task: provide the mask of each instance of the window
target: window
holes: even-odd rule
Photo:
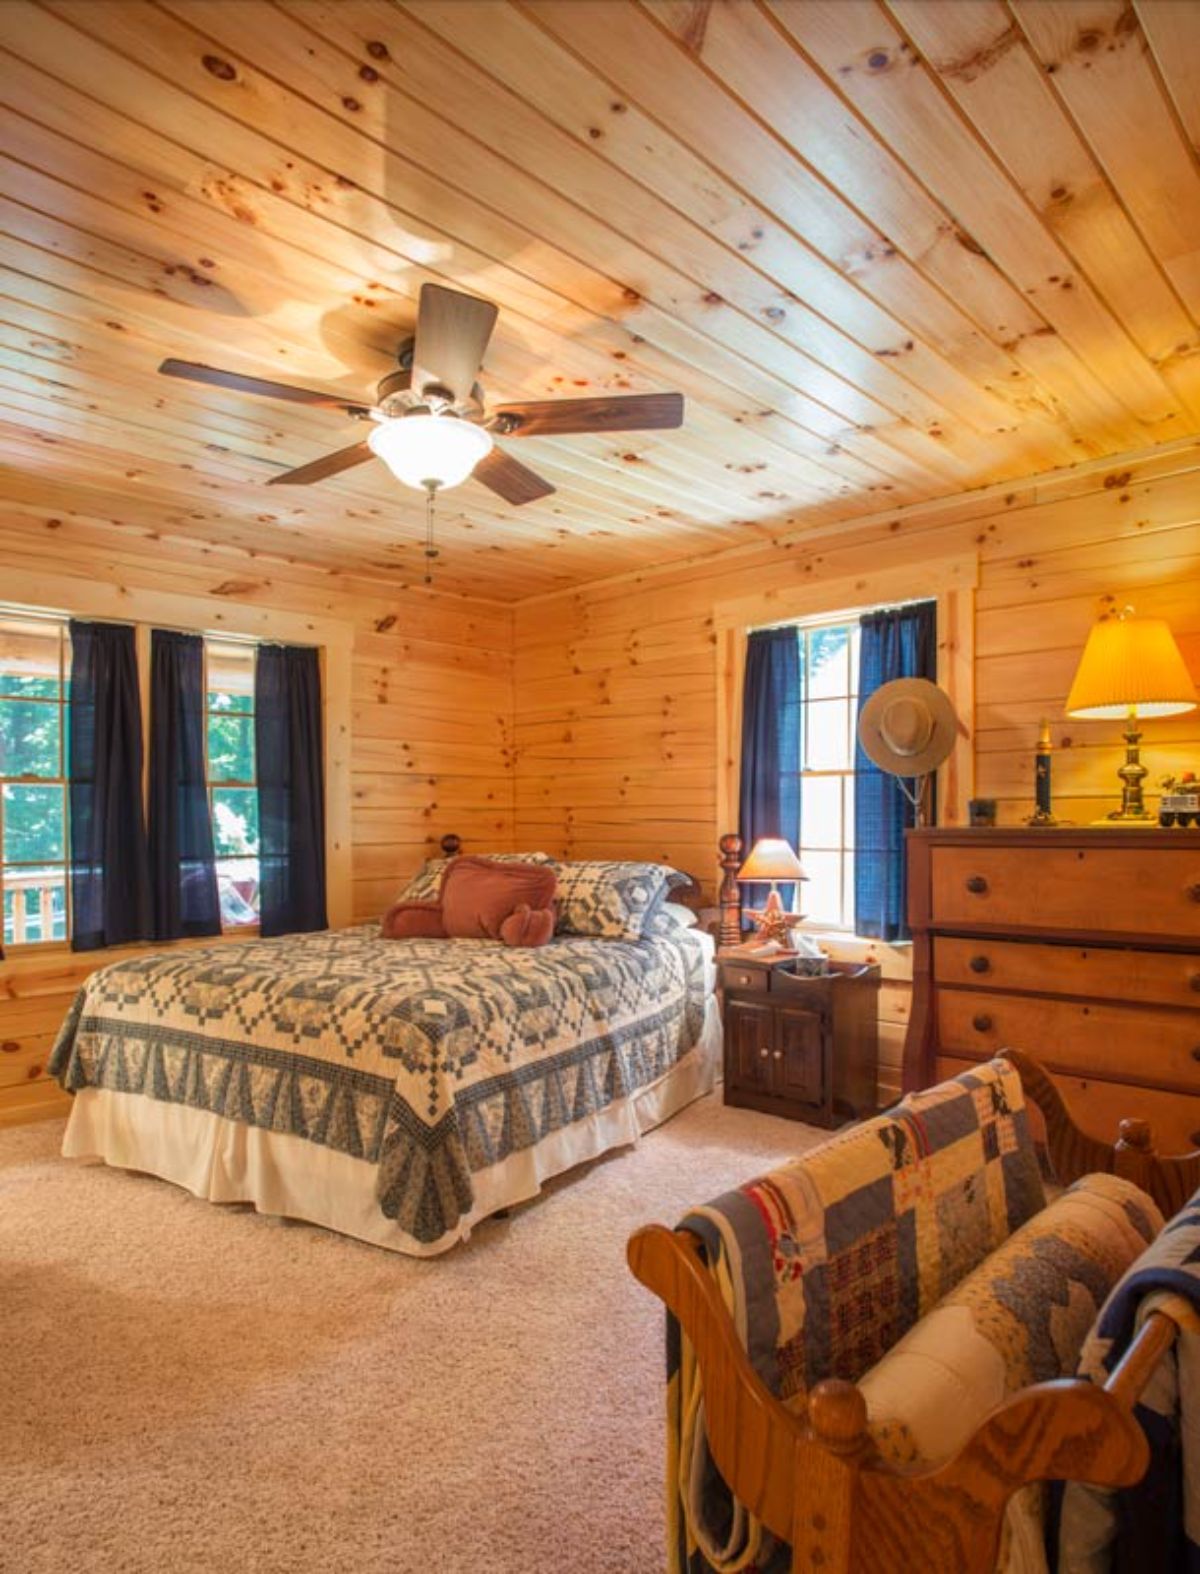
[[[3,941],[5,946],[67,939],[69,919],[69,902],[66,776],[68,636],[64,620],[0,617],[0,886],[3,894]]]
[[[814,923],[834,928],[854,928],[854,823],[855,766],[860,630],[856,615],[851,621],[843,614],[839,619],[798,625],[801,669],[801,824],[796,843],[809,880],[799,888],[797,907]]]
[[[205,640],[206,679],[206,771],[223,929],[236,929],[256,925],[259,920],[259,838],[254,706],[256,649],[252,644]]]

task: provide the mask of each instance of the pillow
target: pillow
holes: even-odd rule
[[[397,901],[385,914],[381,923],[380,938],[389,939],[418,938],[448,938],[443,920],[441,903],[434,901]]]
[[[397,899],[401,902],[412,901],[429,901],[438,899],[445,870],[453,860],[443,857],[428,859],[423,866],[410,880]],[[519,862],[523,863],[550,864],[554,862],[547,854],[540,852],[525,853],[507,853],[471,856],[486,857],[492,862],[505,863]]]
[[[637,941],[654,931],[654,922],[672,889],[691,882],[690,877],[664,865],[644,862],[591,860],[558,864],[558,934]]]
[[[697,914],[690,908],[682,904],[665,900],[660,905],[650,921],[645,933],[665,934],[699,926]]]
[[[526,903],[522,903],[500,924],[500,938],[505,945],[511,947],[537,947],[547,944],[553,936],[556,916],[553,907],[532,910]]]
[[[443,878],[441,893],[442,916],[446,932],[452,938],[480,938],[501,939],[502,924],[523,905],[530,909],[549,910],[554,900],[557,878],[553,865],[493,860],[483,857],[460,856],[451,863]]]

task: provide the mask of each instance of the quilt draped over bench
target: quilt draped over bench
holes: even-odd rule
[[[322,1144],[376,1166],[376,1194],[382,1213],[423,1244],[439,1240],[472,1208],[472,1174],[638,1092],[669,1071],[700,1037],[706,999],[701,945],[686,929],[637,943],[563,938],[537,950],[512,950],[492,941],[382,940],[373,926],[123,959],[93,974],[78,993],[51,1055],[50,1070],[70,1092],[91,1087],[191,1106],[232,1120]]]
[[[900,1462],[930,1462],[926,1451],[955,1441],[927,1416],[905,1413],[913,1360],[929,1360],[929,1347],[901,1341],[944,1300],[937,1357],[960,1405],[972,1398],[985,1409],[1025,1382],[1072,1367],[1083,1335],[1108,1291],[1160,1223],[1150,1201],[1129,1184],[1104,1176],[1063,1198],[1066,1226],[1041,1221],[1045,1198],[1018,1074],[1007,1062],[993,1062],[905,1100],[889,1113],[849,1129],[796,1160],[689,1213],[680,1224],[696,1234],[749,1356],[764,1384],[793,1408],[803,1409],[810,1388],[830,1377],[863,1383],[874,1440],[882,1456]],[[788,1570],[792,1555],[733,1499],[707,1453],[702,1389],[691,1349],[672,1318],[668,1324],[668,1440],[670,1568],[673,1574]],[[1004,1247],[995,1278],[980,1267]],[[1051,1312],[1069,1305],[1069,1319]]]

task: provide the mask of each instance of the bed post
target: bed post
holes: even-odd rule
[[[741,892],[736,876],[742,861],[743,840],[738,834],[728,833],[720,838],[719,847],[722,876],[719,893],[720,920],[718,942],[721,947],[736,947],[742,943]]]

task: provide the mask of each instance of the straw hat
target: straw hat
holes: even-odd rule
[[[953,752],[958,730],[957,716],[950,698],[935,683],[919,678],[900,678],[884,684],[867,699],[858,718],[858,737],[863,750],[876,766],[891,774],[904,777],[920,777],[936,769]]]

